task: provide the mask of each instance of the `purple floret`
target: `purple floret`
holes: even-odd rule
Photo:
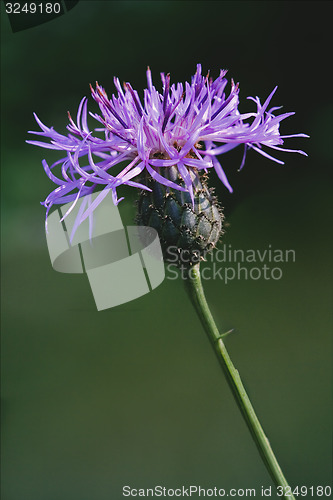
[[[114,202],[118,205],[117,188],[123,184],[142,189],[151,190],[138,180],[138,176],[144,172],[158,182],[174,189],[188,191],[194,201],[192,181],[189,169],[206,170],[213,167],[219,178],[231,193],[232,189],[217,157],[241,144],[245,145],[241,169],[244,164],[247,150],[251,148],[270,159],[282,164],[282,161],[271,156],[261,146],[265,146],[279,151],[296,152],[306,155],[303,151],[282,148],[283,139],[293,137],[309,137],[304,134],[281,136],[279,132],[279,123],[295,113],[291,112],[276,116],[272,113],[279,108],[267,109],[276,88],[271,93],[262,106],[258,97],[252,99],[258,108],[252,113],[241,114],[238,109],[239,99],[239,86],[232,81],[230,94],[226,96],[226,71],[221,71],[216,80],[201,75],[201,65],[197,64],[197,70],[190,83],[170,84],[170,75],[161,74],[163,93],[158,92],[153,85],[150,69],[147,69],[147,87],[142,104],[137,93],[128,82],[122,88],[118,79],[113,79],[117,92],[109,99],[104,89],[96,83],[96,89],[91,88],[92,96],[99,106],[101,114],[88,113],[99,122],[100,126],[90,131],[87,122],[87,99],[83,98],[79,106],[76,124],[69,113],[68,135],[64,136],[47,127],[34,115],[42,131],[30,133],[47,138],[50,142],[32,141],[26,142],[45,148],[64,151],[65,156],[50,166],[43,160],[43,166],[47,175],[58,187],[52,191],[43,203],[47,210],[46,217],[53,205],[74,202],[64,217],[73,209],[80,197],[100,191],[94,202],[80,209],[76,227],[88,217],[110,191]],[[163,175],[163,170],[175,165],[184,181],[185,188],[173,182]],[[118,174],[112,175],[112,167],[124,162],[128,163]],[[55,167],[60,167],[62,177],[58,178],[54,173]]]

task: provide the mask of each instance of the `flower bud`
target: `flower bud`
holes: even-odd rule
[[[189,192],[173,189],[155,181],[151,177],[146,181],[148,186],[152,191],[141,191],[138,203],[137,224],[152,227],[158,232],[165,260],[171,260],[171,251],[174,263],[175,247],[179,256],[178,264],[187,263],[191,264],[198,262],[199,258],[203,259],[205,255],[215,247],[222,233],[223,214],[212,189],[207,187],[207,175],[200,173],[194,169],[189,169],[192,180],[194,199],[193,203]],[[167,178],[181,187],[185,187],[185,183],[179,174],[177,166],[167,168]]]

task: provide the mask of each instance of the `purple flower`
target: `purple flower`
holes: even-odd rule
[[[30,133],[47,138],[50,142],[26,141],[31,144],[51,149],[64,151],[64,157],[49,166],[45,159],[42,163],[47,175],[57,186],[42,204],[47,208],[46,217],[53,205],[73,202],[64,217],[73,209],[79,198],[102,189],[94,202],[80,210],[76,227],[88,217],[110,191],[114,202],[118,205],[117,188],[123,184],[147,190],[151,190],[137,179],[140,174],[145,173],[161,184],[177,190],[187,190],[194,201],[191,169],[199,171],[214,168],[219,178],[231,193],[232,189],[217,157],[241,144],[245,145],[241,169],[245,163],[246,151],[250,148],[282,165],[282,161],[269,155],[261,146],[281,151],[293,151],[306,155],[303,151],[282,148],[283,139],[293,137],[309,137],[304,134],[281,136],[279,132],[279,123],[295,113],[291,112],[276,116],[272,113],[279,108],[268,108],[276,87],[262,105],[258,97],[252,99],[257,106],[254,112],[243,114],[238,111],[239,97],[239,86],[232,81],[229,96],[225,92],[227,81],[223,70],[215,80],[201,75],[201,65],[197,65],[197,70],[190,83],[170,85],[170,75],[161,74],[163,93],[158,92],[152,84],[151,71],[147,69],[147,80],[148,88],[144,90],[143,104],[130,84],[126,83],[123,90],[118,79],[113,79],[118,94],[109,99],[104,89],[96,83],[96,89],[91,88],[92,96],[99,106],[101,114],[89,114],[101,124],[91,132],[87,123],[87,99],[83,98],[79,106],[76,124],[69,113],[68,136],[62,135],[44,125],[34,113],[35,118],[42,131]],[[167,168],[176,165],[186,187],[174,183],[165,176]],[[128,164],[117,174],[112,175],[113,167],[124,162]],[[54,174],[56,167],[60,167],[61,179]]]

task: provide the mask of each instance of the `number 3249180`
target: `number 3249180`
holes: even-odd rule
[[[296,487],[292,490],[290,486],[282,487],[284,486],[278,486],[276,492],[278,497],[284,496],[285,498],[289,496],[310,496],[318,498],[319,497],[326,497],[331,496],[332,490],[330,486],[318,486],[314,487],[314,486],[309,487],[305,486]]]
[[[5,5],[7,15],[8,14],[43,14],[41,13],[48,14],[59,14],[61,11],[61,7],[60,3],[50,3],[52,2],[44,3],[38,3],[28,2],[23,4],[23,5],[17,2],[13,3],[8,1]]]

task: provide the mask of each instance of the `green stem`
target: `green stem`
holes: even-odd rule
[[[233,394],[249,429],[267,469],[271,476],[276,486],[282,487],[283,493],[291,493],[290,487],[284,476],[275,456],[268,440],[263,430],[252,405],[242,383],[239,373],[232,363],[222,338],[217,328],[207,303],[202,286],[199,267],[199,263],[188,269],[187,277],[184,281],[189,295],[218,358]],[[295,500],[293,494],[286,494],[282,496],[291,500]]]

